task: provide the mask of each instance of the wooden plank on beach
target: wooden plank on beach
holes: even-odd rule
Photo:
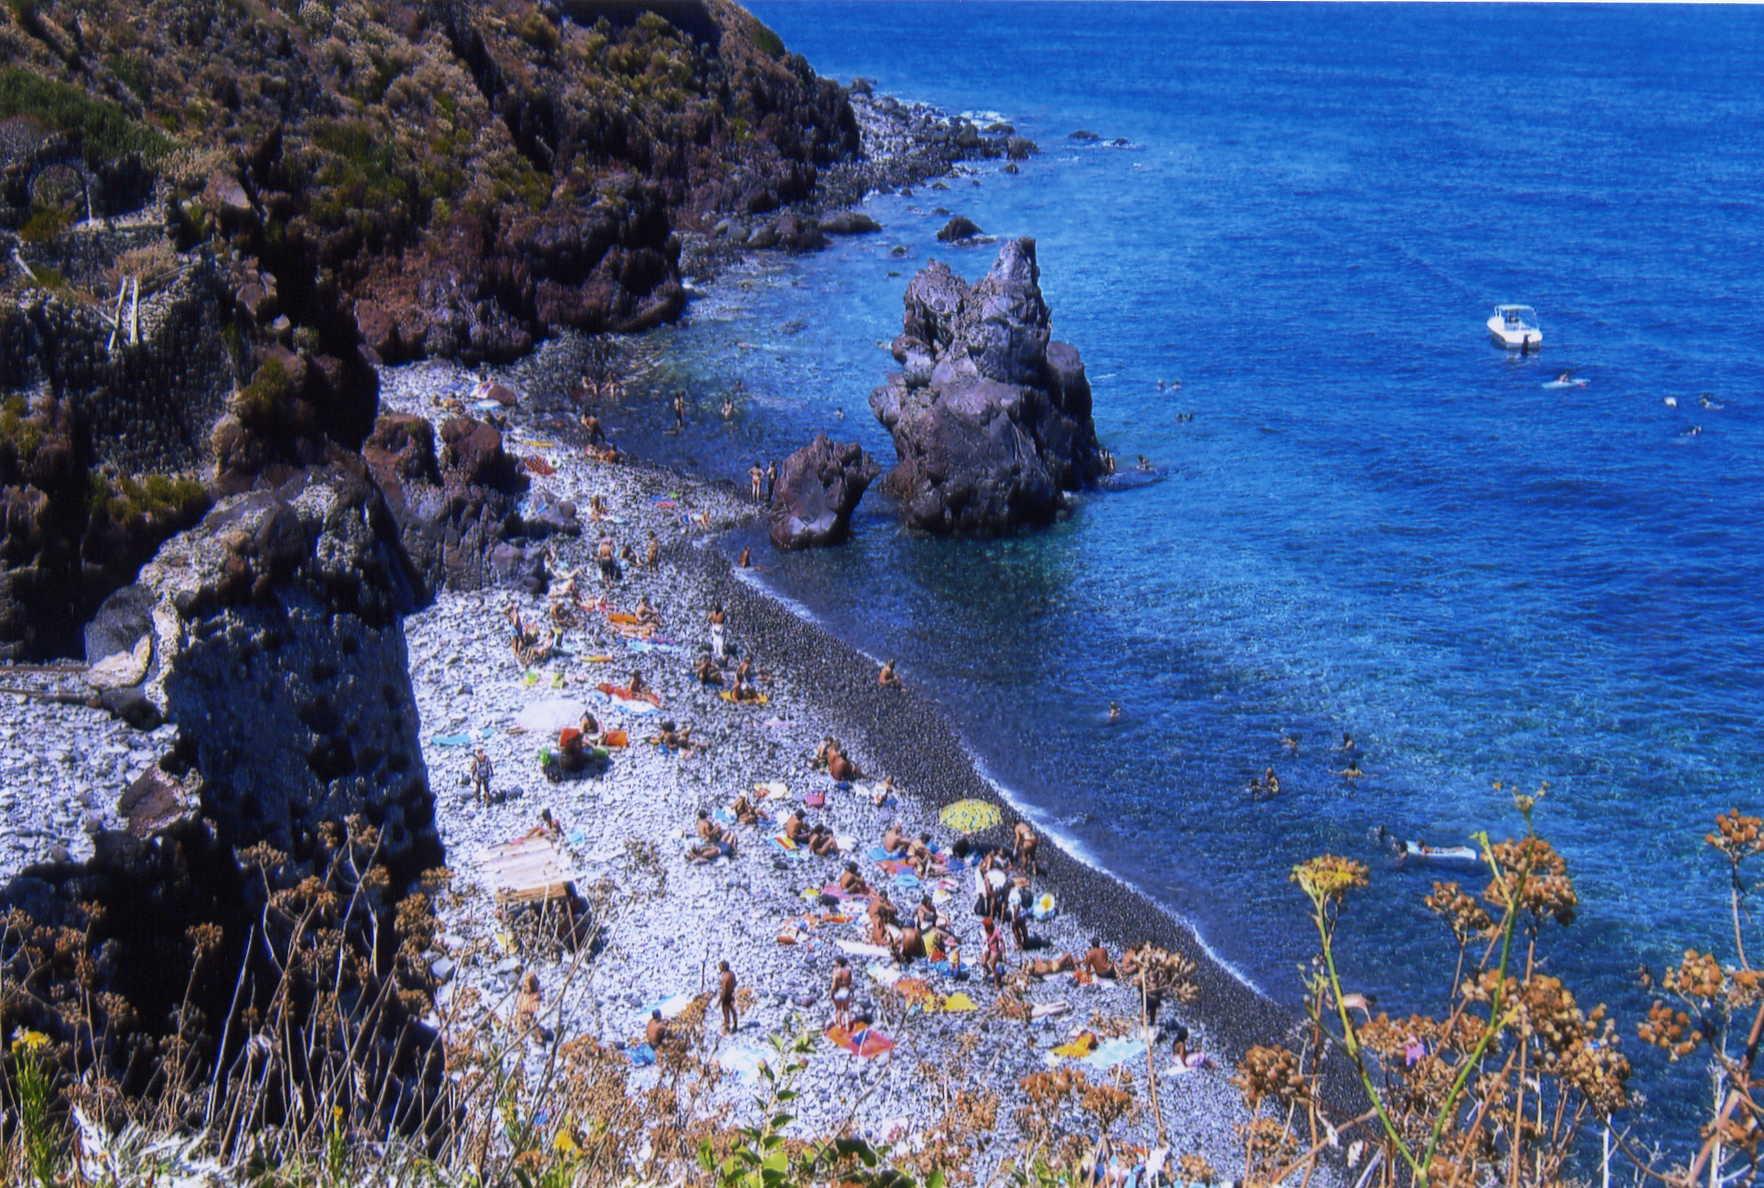
[[[500,904],[542,903],[552,899],[568,899],[573,880],[565,858],[553,839],[541,832],[536,831],[514,841],[484,851],[478,863]]]

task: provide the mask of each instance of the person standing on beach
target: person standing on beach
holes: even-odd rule
[[[675,433],[683,433],[686,422],[686,409],[685,394],[683,390],[677,390],[673,399],[672,406],[675,416]]]
[[[712,656],[720,664],[726,661],[725,634],[725,613],[720,603],[714,604],[708,616]]]
[[[731,1034],[738,1029],[739,1022],[736,1004],[737,981],[727,960],[721,960],[719,966],[718,1000],[722,1017],[722,1032],[726,1035]]]
[[[657,570],[659,562],[659,542],[652,528],[648,533],[644,561],[644,567],[651,571]]]
[[[492,764],[482,747],[475,749],[471,765],[471,778],[477,802],[487,806],[490,802],[490,783],[493,773]]]
[[[1018,951],[1026,951],[1029,943],[1028,927],[1033,899],[1028,877],[1018,874],[1008,898],[1007,915]]]
[[[834,971],[831,978],[830,995],[835,1010],[834,1025],[840,1027],[848,1027],[850,1023],[850,1012],[852,997],[852,975],[847,959],[843,956],[836,958]]]
[[[760,502],[762,493],[762,486],[764,479],[764,472],[757,459],[749,469],[751,499],[755,502]]]
[[[897,673],[894,659],[888,659],[881,668],[878,675],[878,685],[885,688],[902,688],[902,682]]]
[[[1014,827],[1015,856],[1017,865],[1028,875],[1039,875],[1037,855],[1039,839],[1033,827],[1026,821],[1019,820]]]
[[[1005,953],[1004,935],[996,920],[990,915],[983,920],[983,946],[981,964],[982,970],[992,981],[996,989],[1003,986],[1003,968]]]
[[[615,544],[611,536],[603,534],[596,547],[596,559],[603,585],[610,585],[617,579],[617,565]]]
[[[778,463],[774,460],[767,465],[765,472],[765,497],[768,504],[772,502],[778,475]]]

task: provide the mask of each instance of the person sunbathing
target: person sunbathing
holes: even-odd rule
[[[801,845],[805,842],[808,832],[808,828],[799,811],[793,809],[783,824],[781,832],[783,837],[793,844]]]
[[[892,857],[900,855],[907,845],[907,838],[899,821],[894,821],[885,830],[882,837],[881,848]]]
[[[760,813],[746,794],[741,794],[731,805],[729,810],[739,825],[751,827],[757,825],[761,819]]]
[[[634,615],[639,625],[654,627],[661,627],[661,617],[658,611],[654,608],[645,594],[640,596],[634,611]]]
[[[692,727],[677,727],[672,720],[664,720],[661,724],[658,733],[648,739],[652,744],[664,748],[687,753],[695,750],[698,746],[691,738]]]
[[[888,688],[902,688],[902,682],[896,670],[895,660],[890,659],[882,667],[878,675],[878,682],[881,687]]]
[[[701,809],[697,813],[696,832],[699,841],[690,855],[702,862],[733,854],[733,837],[712,819],[708,811]]]
[[[892,777],[888,777],[879,785],[873,786],[871,790],[871,801],[874,808],[883,808],[892,803],[894,798],[894,785]]]
[[[870,943],[881,945],[889,944],[889,930],[898,925],[899,919],[897,910],[890,900],[885,890],[875,890],[872,895],[866,909],[866,914],[870,927]]]
[[[628,684],[628,692],[630,697],[636,699],[651,695],[651,690],[640,671],[634,669],[631,673]]]
[[[1078,965],[1077,959],[1070,952],[1055,958],[1033,958],[1021,967],[1029,976],[1039,979],[1075,971]]]
[[[827,770],[830,777],[837,783],[849,783],[861,777],[862,773],[858,766],[840,751],[836,749],[829,754]]]
[[[836,885],[841,892],[850,895],[867,895],[871,889],[859,873],[858,868],[855,862],[848,862],[836,881]]]
[[[812,770],[822,770],[827,767],[830,754],[838,749],[838,744],[832,736],[825,736],[817,748],[811,764]]]
[[[720,686],[723,680],[720,669],[716,665],[709,654],[701,654],[694,667],[694,675],[702,686]]]
[[[894,959],[897,964],[904,966],[916,958],[925,958],[926,954],[922,931],[915,925],[910,924],[903,928],[891,948]]]
[[[835,834],[823,824],[817,824],[810,829],[807,843],[810,853],[818,857],[827,857],[837,852],[838,844]]]
[[[645,1031],[645,1042],[658,1051],[669,1042],[669,1031],[667,1023],[663,1018],[659,1009],[654,1009],[646,1024]]]
[[[923,895],[919,903],[914,910],[913,919],[915,924],[924,932],[928,934],[937,924],[939,920],[939,915],[930,895]]]
[[[936,857],[930,847],[930,833],[921,833],[918,838],[908,845],[907,862],[921,879],[929,878],[932,868],[936,861]]]
[[[1091,946],[1083,958],[1083,964],[1095,978],[1112,978],[1116,976],[1114,964],[1100,940],[1092,937]]]

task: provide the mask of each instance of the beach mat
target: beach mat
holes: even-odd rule
[[[872,1059],[889,1051],[895,1046],[895,1041],[872,1028],[854,1030],[834,1025],[827,1028],[825,1035],[834,1044],[855,1055]]]
[[[470,745],[471,739],[469,733],[448,734],[436,735],[431,738],[431,744],[440,747],[464,747]]]
[[[770,699],[768,694],[762,693],[743,699],[738,700],[733,690],[725,690],[719,694],[720,699],[727,703],[750,705],[767,705]]]

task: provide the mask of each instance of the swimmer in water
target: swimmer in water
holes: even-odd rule
[[[1361,768],[1357,755],[1348,759],[1346,767],[1337,774],[1342,778],[1349,780],[1356,780],[1363,777],[1365,773]]]
[[[1118,702],[1111,701],[1108,708],[1107,720],[1111,724],[1117,723],[1121,719],[1122,712]]]
[[[1707,393],[1699,394],[1698,401],[1700,406],[1706,410],[1715,411],[1719,411],[1723,409],[1724,405],[1714,400],[1711,395]]]
[[[735,405],[733,400],[725,395],[720,408],[722,418],[726,421],[732,420],[735,413]]]
[[[1139,471],[1148,472],[1153,469],[1151,462],[1147,456],[1142,454],[1137,456],[1136,467]]]
[[[1350,733],[1344,732],[1342,737],[1342,741],[1336,750],[1343,752],[1353,752],[1356,748],[1355,741]]]
[[[1282,734],[1279,741],[1281,746],[1290,754],[1296,755],[1299,749],[1300,741],[1298,736],[1289,732]]]
[[[1565,385],[1574,384],[1579,382],[1576,378],[1572,370],[1565,370],[1558,375],[1554,382],[1558,384]]]
[[[1700,435],[1702,431],[1701,425],[1693,425],[1682,432],[1682,436],[1692,437]]]
[[[1677,398],[1673,396],[1668,396],[1664,398],[1663,403],[1670,408],[1678,408],[1678,403]]]

